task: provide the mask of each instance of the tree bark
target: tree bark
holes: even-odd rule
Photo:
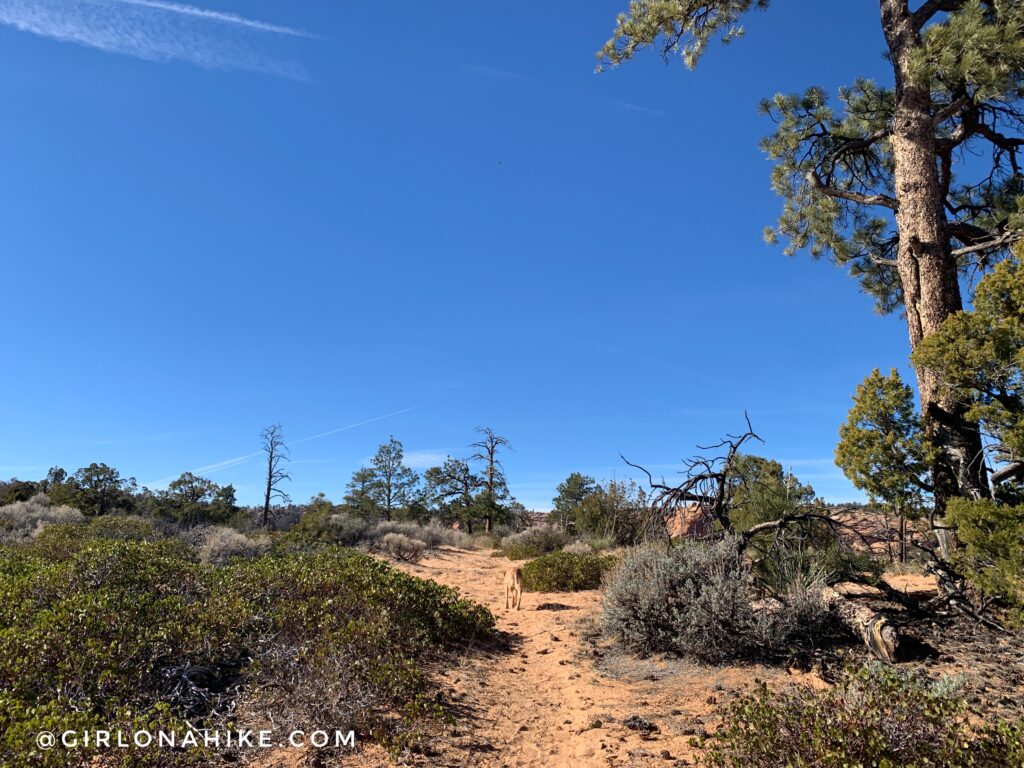
[[[823,587],[819,594],[824,606],[835,613],[837,618],[847,629],[850,633],[862,641],[879,659],[891,663],[901,660],[900,649],[901,637],[898,631],[885,617],[866,606],[848,598],[831,587]],[[781,609],[781,603],[774,598],[768,598],[763,605],[767,611],[775,611]]]
[[[901,564],[905,564],[907,551],[906,542],[906,515],[900,512],[899,517],[899,561]]]
[[[830,587],[824,587],[821,593],[822,599],[826,606],[833,610],[845,626],[868,646],[877,657],[888,662],[898,661],[900,638],[898,631],[884,617],[867,607],[845,597]]]
[[[956,263],[946,228],[944,198],[939,179],[930,88],[915,83],[910,76],[910,53],[921,45],[920,30],[905,0],[880,0],[882,23],[896,80],[894,122],[891,137],[899,242],[896,262],[902,284],[911,351],[926,337],[938,331],[945,319],[963,308]],[[937,450],[932,470],[936,508],[942,512],[948,500],[956,496],[979,498],[986,496],[987,484],[979,429],[964,419],[965,407],[951,399],[935,372],[919,367],[915,368],[927,435]],[[946,552],[950,543],[940,534],[940,543]]]

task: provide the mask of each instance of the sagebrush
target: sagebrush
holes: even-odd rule
[[[784,650],[797,636],[806,643],[814,633],[830,624],[827,609],[814,596],[813,587],[795,590],[785,601],[768,600],[755,588],[750,578],[750,566],[731,536],[715,542],[685,541],[670,548],[648,544],[631,551],[608,579],[601,622],[606,633],[641,656],[656,652],[669,652],[708,662],[759,657]]]
[[[549,524],[531,527],[521,532],[507,536],[501,540],[500,547],[501,552],[508,558],[514,560],[526,559],[561,550],[569,541],[569,536],[564,530]]]

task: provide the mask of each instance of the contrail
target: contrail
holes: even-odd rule
[[[221,22],[248,28],[253,30],[282,35],[311,38],[317,37],[306,31],[251,19],[232,13],[213,11],[189,5],[159,0],[113,0],[122,4],[161,10],[206,20]]]
[[[402,414],[415,410],[414,406],[367,419],[338,428],[306,437],[290,442],[291,446],[319,439]],[[193,469],[188,471],[194,474],[211,473],[245,463],[252,459],[263,455],[262,450],[224,460]],[[155,486],[163,485],[175,479],[178,476],[170,476],[144,485]]]
[[[410,407],[372,418],[335,429],[297,440],[291,442],[293,445],[318,439],[341,432],[398,415],[414,410],[416,407]]]

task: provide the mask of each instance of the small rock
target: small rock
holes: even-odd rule
[[[632,730],[639,732],[642,738],[649,738],[651,734],[659,730],[658,726],[642,717],[638,715],[634,714],[628,717],[623,721],[623,725]]]

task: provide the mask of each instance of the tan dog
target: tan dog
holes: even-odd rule
[[[505,608],[509,609],[509,599],[511,595],[512,606],[517,610],[520,610],[523,588],[523,573],[521,567],[516,566],[508,568],[505,573],[504,579],[505,599]]]

